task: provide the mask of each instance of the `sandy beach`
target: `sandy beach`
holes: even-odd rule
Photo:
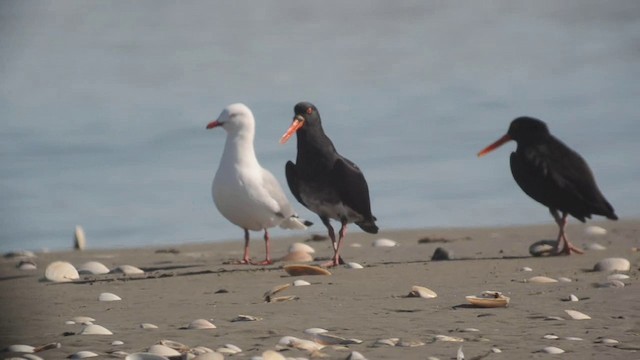
[[[330,276],[288,276],[281,260],[270,266],[235,265],[230,263],[241,256],[242,240],[205,244],[181,245],[177,239],[175,247],[107,250],[90,250],[93,245],[88,238],[89,250],[34,254],[35,270],[18,270],[19,257],[5,257],[0,260],[0,302],[3,314],[0,329],[0,349],[17,344],[36,346],[59,342],[61,346],[35,354],[44,359],[62,359],[82,350],[93,351],[101,358],[124,357],[125,353],[143,352],[161,340],[174,340],[190,347],[203,346],[214,350],[232,343],[243,351],[224,358],[250,359],[268,350],[278,350],[286,358],[308,358],[347,359],[353,350],[370,359],[453,359],[461,347],[465,359],[515,359],[560,357],[564,359],[640,359],[640,290],[637,286],[640,254],[640,220],[623,220],[616,222],[592,222],[585,225],[572,221],[568,228],[570,238],[580,247],[596,243],[606,248],[567,257],[530,257],[528,246],[541,239],[554,239],[557,229],[553,223],[520,227],[384,231],[374,236],[353,230],[348,236],[343,258],[361,264],[363,269],[333,268]],[[98,261],[110,268],[130,264],[144,270],[144,274],[80,275],[80,280],[64,283],[42,281],[47,264],[60,260],[79,266],[88,261]],[[314,337],[304,332],[308,328],[324,328],[330,334],[362,342],[336,346],[329,345],[314,353],[277,345],[285,335],[313,341]],[[305,237],[272,239],[273,258],[284,257],[290,244],[301,241],[316,249],[314,265],[327,260],[332,254],[329,240],[311,240],[311,234],[325,235],[320,226]],[[609,257],[627,258],[632,264],[623,288],[610,285],[607,272],[593,271],[595,263]],[[476,308],[469,305],[464,296],[479,294],[486,290],[500,291],[512,300],[507,308]],[[299,279],[311,282],[310,286],[291,286],[277,295],[295,295],[295,300],[266,303],[263,294],[271,288]],[[66,323],[78,316],[89,316],[113,335],[78,335],[84,325]],[[434,290],[438,296],[431,299],[406,297],[414,284]],[[183,329],[194,319],[208,319],[217,328],[203,330]],[[432,253],[440,246],[453,253],[453,260],[431,261]],[[258,238],[250,243],[253,259],[264,257],[264,243]],[[396,247],[372,247],[373,241],[384,237],[398,242]],[[584,229],[593,224],[607,229],[606,235],[586,235]],[[543,284],[524,281],[534,276],[545,276],[562,281]],[[118,295],[121,301],[101,302],[97,297],[106,291]],[[577,310],[591,319],[573,320],[565,310]],[[565,350],[562,355],[551,355],[540,350],[552,346]],[[375,344],[379,339],[399,338],[396,346]],[[239,315],[252,315],[260,321],[232,321]],[[2,358],[20,357],[20,353],[4,352]],[[576,302],[566,301],[572,293],[581,300]],[[141,328],[144,323],[156,324],[156,329]],[[117,339],[124,344],[111,345]]]

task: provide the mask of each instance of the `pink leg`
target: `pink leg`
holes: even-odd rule
[[[249,248],[250,236],[248,229],[244,229],[245,237],[244,253],[243,257],[241,261],[239,261],[239,264],[250,264],[249,252]]]
[[[557,255],[563,254],[565,255],[569,255],[573,252],[580,254],[584,254],[582,250],[574,246],[568,239],[566,235],[565,229],[567,222],[568,213],[564,212],[561,218],[557,212],[558,211],[552,210],[551,213],[556,221],[559,227],[559,231],[558,238],[556,246],[555,251]],[[561,242],[563,246],[561,248]]]
[[[335,253],[333,259],[333,266],[338,266],[341,262],[344,263],[340,257],[339,253],[341,249],[343,240],[346,234],[347,228],[347,222],[343,219],[341,228],[339,232],[339,238],[337,246],[335,249]]]
[[[266,255],[265,260],[259,263],[256,264],[258,265],[269,265],[273,263],[271,259],[270,252],[270,239],[269,234],[267,229],[264,230],[264,235],[265,247]]]
[[[326,226],[328,230],[328,234],[332,242],[332,246],[334,250],[334,254],[335,254],[338,248],[338,243],[336,242],[334,229],[333,229],[328,218],[321,218],[322,222]],[[331,267],[336,265],[332,258],[332,261],[331,261],[321,264],[321,266],[326,267]]]

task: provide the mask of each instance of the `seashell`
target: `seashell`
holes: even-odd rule
[[[160,344],[154,344],[149,347],[148,352],[148,353],[158,355],[169,357],[174,356],[178,356],[182,355],[176,350],[164,345]]]
[[[294,295],[291,295],[287,296],[282,296],[274,297],[270,297],[267,302],[274,303],[283,302],[288,301],[295,300],[299,299],[299,297]]]
[[[412,288],[411,292],[406,296],[408,297],[412,297],[431,298],[436,298],[437,294],[433,291],[425,287],[414,285]]]
[[[79,275],[75,267],[71,264],[67,262],[61,261],[55,261],[47,266],[45,273],[45,278],[50,281],[55,282],[67,282],[79,279]]]
[[[100,356],[94,352],[90,351],[79,351],[69,356],[69,358],[74,359],[81,359],[95,357]]]
[[[347,339],[343,337],[333,335],[326,333],[315,333],[313,336],[316,343],[323,345],[342,345],[359,344],[364,341],[357,339]]]
[[[309,328],[302,331],[306,334],[313,335],[323,333],[327,333],[328,331],[328,330],[321,328]]]
[[[114,301],[118,301],[122,300],[119,296],[112,293],[104,292],[106,293],[101,293],[98,298],[99,301],[105,302]]]
[[[584,339],[577,337],[565,337],[564,340],[573,341],[583,341]]]
[[[158,342],[158,344],[168,347],[182,353],[183,352],[189,351],[189,347],[186,345],[176,341],[163,339]]]
[[[596,343],[600,343],[610,345],[614,344],[618,344],[619,342],[618,340],[607,338],[599,338],[594,342]]]
[[[128,352],[120,350],[116,350],[118,351],[111,351],[109,352],[110,356],[118,358],[122,358],[122,359],[126,358],[129,354]],[[155,354],[154,356],[156,356]]]
[[[557,280],[560,282],[566,282],[564,283],[572,282],[572,279],[565,277],[559,277]]]
[[[564,321],[565,319],[561,317],[557,316],[548,316],[543,319],[546,321]]]
[[[92,325],[87,325],[83,327],[83,329],[77,334],[82,335],[112,335],[113,333],[109,330],[102,326],[101,325],[91,324]]]
[[[312,247],[308,245],[303,243],[298,242],[290,245],[288,249],[288,253],[297,252],[304,252],[310,254],[311,254],[315,253],[315,249]]]
[[[312,352],[322,349],[323,345],[317,343],[313,341],[298,338],[290,336],[285,336],[279,340],[278,344],[283,346],[290,347],[305,351]]]
[[[84,324],[89,323],[96,321],[96,320],[90,317],[86,316],[77,316],[72,318],[72,320],[76,323]]]
[[[289,265],[285,265],[283,268],[288,274],[292,276],[311,275],[331,275],[331,273],[326,269],[320,267],[308,265],[300,264],[293,264]]]
[[[398,246],[398,243],[395,241],[390,239],[382,238],[381,238],[376,240],[372,243],[373,247],[393,247]]]
[[[602,271],[607,272],[620,271],[624,272],[629,271],[630,267],[630,261],[624,258],[605,258],[597,263],[594,267],[594,271]]]
[[[350,247],[357,248],[361,248],[362,246],[362,244],[358,243],[353,243],[349,244]]]
[[[492,349],[491,347],[491,352],[496,353],[502,353],[502,350],[498,348],[494,347]]]
[[[527,282],[532,283],[542,284],[547,283],[556,283],[559,281],[558,280],[544,276],[535,276],[528,279]]]
[[[139,326],[143,329],[158,329],[158,326],[150,323],[143,323]]]
[[[28,259],[26,260],[21,260],[16,267],[20,270],[26,271],[35,270],[37,269],[37,265],[36,264],[33,260]]]
[[[204,329],[215,329],[216,327],[214,324],[209,321],[205,319],[196,319],[191,322],[187,327],[187,329],[201,330]]]
[[[28,345],[17,344],[15,345],[11,345],[6,348],[7,353],[8,352],[25,353],[33,353],[35,348],[35,347]]]
[[[130,265],[121,265],[111,270],[110,273],[121,273],[127,275],[145,274],[143,270],[137,267]]]
[[[66,322],[65,320],[65,325],[72,325],[76,324],[76,322],[71,320],[67,320]]]
[[[456,360],[464,360],[464,354],[462,348],[462,346],[460,346],[457,351]]]
[[[591,317],[585,314],[575,310],[564,310],[572,319],[577,320],[584,320],[591,319]]]
[[[586,251],[587,250],[596,251],[602,251],[607,249],[606,247],[600,244],[596,243],[592,243],[585,246]]]
[[[556,340],[560,338],[556,335],[552,334],[547,334],[543,336],[544,339],[551,340]]]
[[[249,315],[238,315],[233,319],[232,318],[231,322],[248,321],[259,321],[264,319],[262,318]]]
[[[509,304],[510,298],[505,296],[501,293],[496,291],[485,291],[479,296],[473,296],[473,295],[465,297],[469,303],[478,307],[489,308],[501,307],[505,307]]]
[[[51,342],[53,343],[48,343],[34,348],[34,352],[39,352],[51,349],[56,349],[61,347],[61,343],[55,342]]]
[[[200,354],[193,358],[192,360],[224,360],[224,355],[220,353],[216,352],[210,352],[206,353]]]
[[[85,233],[83,229],[80,225],[76,225],[74,233],[74,249],[82,251],[82,250],[86,249],[87,244],[86,239]]]
[[[120,340],[116,340],[111,343],[112,346],[119,346],[124,345],[124,342]]]
[[[436,335],[435,338],[436,341],[449,342],[464,342],[464,339],[463,339],[459,337],[455,337],[444,335]]]
[[[520,268],[520,271],[527,272],[531,272],[534,270],[530,267],[525,267],[527,266]]]
[[[614,274],[612,274],[607,277],[607,280],[619,280],[617,281],[625,280],[630,278],[629,275],[616,273]]]
[[[607,230],[601,227],[591,225],[593,226],[587,226],[584,230],[585,234],[591,236],[602,236],[607,234]]]
[[[267,302],[269,302],[269,298],[278,293],[292,286],[291,282],[286,284],[278,285],[272,288],[264,293],[263,296]]]
[[[225,347],[219,347],[221,348],[217,348],[215,352],[216,353],[224,355],[232,355],[236,354],[236,351],[233,350]]]
[[[214,352],[213,350],[207,347],[201,346],[197,346],[191,349],[190,350],[191,353],[197,355]]]
[[[570,294],[569,299],[569,301],[575,302],[579,301],[579,298],[575,295],[574,294]]]
[[[532,256],[537,257],[554,255],[556,253],[556,249],[557,241],[553,240],[541,240],[532,244],[529,248],[529,252]]]
[[[281,260],[284,262],[311,262],[315,259],[314,258],[311,254],[303,251],[297,251],[293,252],[290,252],[284,256]]]
[[[610,280],[607,282],[599,285],[599,287],[606,288],[623,288],[625,287],[625,283],[619,280],[617,280],[613,279],[615,280]]]
[[[346,360],[367,360],[367,358],[363,355],[360,353],[356,351],[352,351],[348,357],[347,356]]]
[[[5,259],[6,258],[33,258],[37,256],[32,251],[26,250],[19,250],[17,251],[9,252],[4,254]]]
[[[19,358],[17,359],[21,360],[23,359],[28,360],[45,360],[41,357],[33,354],[24,354]]]
[[[398,338],[389,338],[385,339],[377,339],[373,345],[375,347],[386,346],[395,347],[398,343],[401,340]]]
[[[263,351],[262,356],[263,360],[286,360],[286,358],[284,356],[277,352],[272,350],[268,350],[264,352]]]
[[[225,344],[224,347],[232,350],[236,353],[238,353],[242,352],[242,349],[237,346],[233,344]]]
[[[127,355],[124,360],[169,360],[167,357],[160,355],[148,353],[134,353]]]
[[[301,279],[298,279],[293,282],[294,287],[295,286],[307,286],[312,284],[306,281]]]
[[[560,354],[566,352],[562,349],[557,347],[549,346],[540,350],[540,352],[543,352],[549,354]]]
[[[476,328],[465,328],[458,331],[462,332],[479,332],[480,330]]]
[[[360,264],[355,262],[348,262],[346,265],[347,268],[354,269],[361,269],[365,268]]]
[[[99,262],[95,261],[90,261],[83,264],[78,267],[78,272],[81,274],[91,274],[96,275],[105,274],[109,273],[110,270],[103,264]]]
[[[400,340],[396,345],[396,346],[401,347],[414,347],[423,346],[426,344],[425,343],[419,340],[410,340],[404,341],[406,340]]]

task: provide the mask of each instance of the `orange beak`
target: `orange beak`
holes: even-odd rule
[[[297,116],[293,119],[293,123],[291,125],[283,135],[280,140],[280,144],[282,144],[286,143],[289,139],[296,131],[302,127],[304,123],[304,119],[298,116]]]
[[[211,129],[221,125],[221,123],[219,121],[215,120],[211,122],[206,126],[206,129]]]
[[[508,134],[506,134],[496,141],[490,145],[488,146],[477,154],[478,157],[481,157],[494,150],[512,139]]]

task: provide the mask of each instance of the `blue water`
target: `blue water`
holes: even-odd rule
[[[583,155],[590,164],[603,191],[621,218],[639,218],[640,142],[640,1],[463,2],[378,0],[366,2],[322,1],[267,1],[193,2],[155,1],[116,2],[96,1],[0,1],[0,250],[70,248],[75,224],[83,225],[91,248],[114,248],[241,239],[243,231],[223,219],[211,202],[210,187],[223,147],[225,132],[204,129],[228,103],[243,102],[252,108],[257,120],[256,150],[263,166],[271,170],[284,184],[284,163],[295,158],[295,141],[279,146],[278,139],[291,122],[295,102],[309,100],[318,106],[327,132],[339,150],[363,169],[370,186],[374,213],[383,229],[551,223],[547,210],[524,195],[512,179],[507,162],[513,143],[479,160],[474,154],[504,133],[513,117],[526,114],[546,120],[553,133]],[[313,231],[325,233],[316,216],[296,203],[299,214],[318,223]],[[306,235],[277,229],[272,236]]]

